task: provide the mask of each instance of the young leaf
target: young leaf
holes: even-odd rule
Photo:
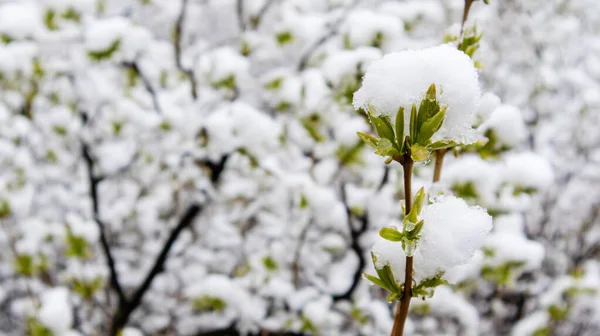
[[[360,132],[357,132],[357,134],[363,142],[364,142],[368,145],[374,148],[377,148],[377,144],[379,140],[375,137],[369,134],[364,133]]]
[[[393,143],[395,143],[395,137],[393,128],[391,122],[390,118],[387,116],[381,116],[379,117],[371,116],[372,123],[375,128],[377,133],[381,138],[385,138],[389,140]]]
[[[416,214],[420,214],[421,211],[423,206],[423,202],[425,198],[425,194],[424,187],[421,187],[417,193],[416,192],[415,198],[413,202],[413,209],[415,210]]]
[[[392,156],[398,153],[397,149],[394,148],[392,142],[386,138],[383,138],[379,140],[375,154],[382,156]]]
[[[410,135],[411,139],[416,139],[417,131],[416,127],[417,117],[417,109],[415,104],[413,104],[411,109],[410,126]]]
[[[388,286],[380,279],[372,275],[366,273],[362,273],[365,278],[373,283],[378,286],[389,291],[394,291],[391,289],[386,287]]]
[[[455,141],[440,140],[428,146],[430,150],[444,149],[456,146],[458,145]]]
[[[425,145],[428,140],[440,129],[444,120],[447,107],[443,107],[437,114],[427,120],[421,125],[416,141],[417,144]]]
[[[424,225],[424,220],[422,220],[418,222],[412,230],[407,232],[406,238],[409,240],[416,240],[422,229]]]
[[[404,107],[400,107],[398,110],[396,117],[395,126],[396,135],[398,142],[398,147],[402,153],[402,150],[404,142]]]
[[[418,112],[417,122],[416,126],[419,131],[423,124],[423,123],[430,118],[438,113],[440,109],[440,105],[436,98],[436,88],[435,84],[431,84],[428,89],[426,94],[419,107]]]
[[[402,241],[404,235],[396,229],[394,228],[387,228],[385,227],[381,229],[379,233],[381,237],[385,239],[390,241],[397,242]]]
[[[386,286],[390,292],[394,292],[398,291],[399,288],[394,278],[393,274],[389,265],[385,265],[383,268],[379,269],[375,268],[381,280]]]
[[[428,159],[429,155],[429,150],[425,147],[418,144],[415,144],[410,147],[411,152],[411,157],[413,161],[418,162],[424,161]]]

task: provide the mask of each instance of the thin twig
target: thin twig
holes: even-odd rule
[[[121,287],[112,253],[106,234],[106,225],[101,221],[99,213],[99,206],[98,185],[101,179],[97,178],[94,174],[95,161],[93,159],[87,144],[82,142],[82,155],[85,163],[89,185],[89,192],[92,203],[92,210],[94,220],[98,226],[101,246],[110,274],[110,280],[111,286],[115,291],[119,299],[119,302],[128,302]],[[85,125],[87,121],[86,114],[82,113],[82,117]]]
[[[332,296],[334,301],[345,300],[350,300],[354,292],[358,286],[362,277],[363,271],[366,265],[366,261],[364,257],[364,252],[360,244],[360,238],[367,230],[369,226],[368,223],[368,215],[366,211],[359,216],[354,214],[348,204],[347,199],[347,195],[345,185],[341,185],[341,196],[347,215],[347,223],[350,231],[351,239],[351,248],[357,256],[359,263],[353,276],[353,280],[351,286],[344,293]],[[361,225],[357,228],[352,225],[353,221],[353,218],[357,218]]]
[[[137,62],[133,61],[134,62],[126,62],[122,63],[123,66],[130,69],[135,72],[136,75],[141,78],[145,88],[152,98],[153,105],[155,110],[158,114],[162,114],[162,110],[158,100],[158,96],[156,91],[153,87],[150,81],[144,74],[141,70]]]
[[[203,209],[202,205],[192,204],[187,210],[177,225],[172,231],[156,259],[153,266],[146,276],[144,280],[132,296],[131,300],[123,304],[119,304],[119,308],[114,318],[111,326],[110,335],[117,335],[119,330],[123,328],[127,323],[131,314],[140,304],[144,296],[149,289],[155,277],[164,271],[164,265],[167,259],[169,253],[174,244],[183,230],[191,225],[196,217]]]
[[[193,98],[197,100],[197,83],[192,70],[184,68],[182,62],[182,47],[181,42],[183,31],[183,26],[186,18],[185,14],[187,8],[188,0],[182,0],[181,10],[175,24],[174,35],[174,46],[175,60],[177,68],[187,77],[190,83],[191,87],[191,93]]]

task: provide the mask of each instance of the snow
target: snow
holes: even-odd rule
[[[434,274],[439,270],[445,270],[465,263],[473,256],[474,252],[483,245],[485,238],[492,228],[492,219],[485,210],[477,206],[469,207],[464,200],[451,196],[440,196],[422,210],[421,217],[425,222],[418,248],[423,259],[420,268],[427,274]]]
[[[511,334],[513,336],[530,336],[534,334],[537,329],[545,327],[548,323],[550,319],[546,311],[538,311],[528,316],[527,316],[518,322],[514,327]]]
[[[66,220],[67,224],[73,235],[79,237],[83,237],[87,241],[92,243],[97,241],[100,233],[98,227],[95,222],[91,221],[86,221],[82,220],[79,216],[73,213],[66,214]]]
[[[373,62],[367,71],[361,87],[354,95],[354,105],[356,109],[362,108],[366,110],[370,104],[378,115],[386,115],[391,117],[393,125],[399,107],[404,107],[405,111],[410,111],[413,103],[419,105],[430,85],[436,84],[438,99],[442,106],[448,106],[444,122],[440,130],[433,136],[432,141],[445,140],[453,140],[458,143],[467,144],[476,141],[479,137],[475,130],[471,128],[475,120],[475,115],[481,95],[478,80],[478,75],[472,60],[464,53],[449,45],[442,45],[420,50],[409,50],[385,55],[381,60]],[[409,125],[410,113],[405,113],[405,125]],[[405,133],[409,130],[406,126]]]
[[[514,185],[517,186],[532,188],[539,190],[546,190],[554,180],[554,176],[552,168],[547,160],[539,155],[528,152],[523,152],[521,153],[511,154],[506,156],[504,163],[504,167],[502,171],[502,180]]]
[[[492,265],[501,265],[510,262],[524,262],[522,270],[532,270],[540,267],[545,255],[545,249],[540,243],[528,239],[519,234],[501,231],[491,233],[488,237],[485,243],[485,247],[493,250],[493,257],[487,262]]]
[[[24,1],[4,3],[0,6],[0,33],[4,34],[14,39],[24,39],[30,37],[36,37],[44,30],[41,19],[42,14],[39,8],[33,1]]]
[[[511,105],[501,105],[495,109],[489,117],[478,129],[480,132],[484,133],[488,130],[492,130],[500,145],[504,145],[510,147],[516,147],[526,140],[528,133],[524,120],[519,110],[515,107]]]
[[[452,187],[455,185],[464,185],[470,182],[474,188],[477,194],[477,200],[484,205],[492,205],[496,198],[496,192],[500,182],[498,177],[499,171],[498,166],[491,162],[481,160],[477,155],[465,154],[455,160],[449,161],[447,165],[443,168],[442,181]]]
[[[61,335],[70,329],[73,322],[73,314],[69,300],[69,290],[65,287],[58,287],[48,290],[41,296],[41,307],[38,313],[38,317],[40,322],[52,330],[54,334]]]
[[[336,53],[326,58],[321,66],[324,76],[335,86],[339,86],[347,77],[355,78],[357,73],[364,73],[371,63],[376,60],[380,59],[382,55],[380,50],[370,47],[360,47],[352,50],[344,50]]]
[[[427,304],[431,307],[431,312],[443,316],[451,316],[459,320],[464,329],[461,331],[461,335],[479,335],[479,314],[476,308],[460,294],[456,293],[448,286],[439,286],[435,291],[433,297],[427,300]]]
[[[434,203],[423,208],[421,216],[425,223],[414,256],[414,278],[417,283],[422,280],[436,276],[439,272],[443,272],[468,262],[473,256],[476,250],[482,246],[486,236],[492,228],[492,219],[481,207],[469,207],[464,200],[451,196],[441,196],[434,199]],[[404,279],[406,262],[405,260],[406,254],[402,248],[402,244],[398,242],[392,242],[379,237],[372,250],[377,259],[375,267],[379,269],[389,264],[396,279],[400,284]]]
[[[381,13],[376,13],[371,10],[356,10],[351,12],[346,21],[342,30],[352,47],[367,46],[372,46],[379,33],[382,37],[383,47],[385,48],[386,44],[402,35],[403,31],[400,20],[393,16]]]
[[[237,285],[228,276],[217,274],[207,275],[207,276],[199,282],[191,285],[185,289],[186,297],[192,300],[204,296],[221,299],[226,305],[223,313],[216,312],[207,315],[203,315],[199,322],[207,327],[211,326],[214,319],[223,319],[224,325],[238,319],[243,323],[257,323],[265,316],[265,308],[261,301],[258,301],[242,288]]]
[[[494,112],[501,104],[501,100],[498,96],[491,92],[487,92],[482,95],[479,106],[477,109],[476,115],[482,120],[486,118]]]
[[[200,72],[204,74],[211,83],[218,83],[232,76],[238,81],[248,75],[247,74],[249,69],[249,61],[237,51],[230,47],[223,47],[214,50],[207,54],[201,57],[198,63],[198,68]]]
[[[123,37],[131,27],[130,21],[122,17],[111,17],[105,19],[97,20],[90,23],[85,30],[85,45],[87,50],[91,51],[100,52],[105,51],[111,47],[115,42]]]

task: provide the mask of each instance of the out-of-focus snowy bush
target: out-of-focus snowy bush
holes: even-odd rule
[[[0,0],[0,310],[0,333],[40,335],[158,335],[199,335],[215,331],[245,334],[389,335],[394,307],[385,303],[387,293],[362,278],[363,272],[374,273],[370,252],[382,227],[402,226],[400,201],[405,198],[401,170],[387,166],[356,136],[356,132],[373,133],[365,114],[354,110],[353,99],[370,64],[388,53],[457,42],[464,0],[326,0]],[[413,302],[406,331],[414,335],[594,335],[600,326],[600,225],[600,4],[596,1],[489,0],[489,5],[474,2],[463,33],[479,45],[474,57],[483,94],[469,121],[477,131],[467,141],[452,138],[466,144],[447,154],[439,183],[433,184],[434,159],[415,164],[413,189],[424,188],[448,201],[460,196],[471,207],[482,206],[492,215],[494,228],[469,261],[446,271],[449,284],[439,287],[431,299]],[[421,100],[403,87],[397,98]],[[408,67],[406,76],[430,82]],[[396,98],[392,81],[385,91]],[[454,80],[437,73],[435,80]]]

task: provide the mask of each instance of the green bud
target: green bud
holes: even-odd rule
[[[404,145],[404,108],[400,107],[398,110],[396,117],[395,126],[396,135],[398,142],[398,146],[400,149],[401,153]]]

